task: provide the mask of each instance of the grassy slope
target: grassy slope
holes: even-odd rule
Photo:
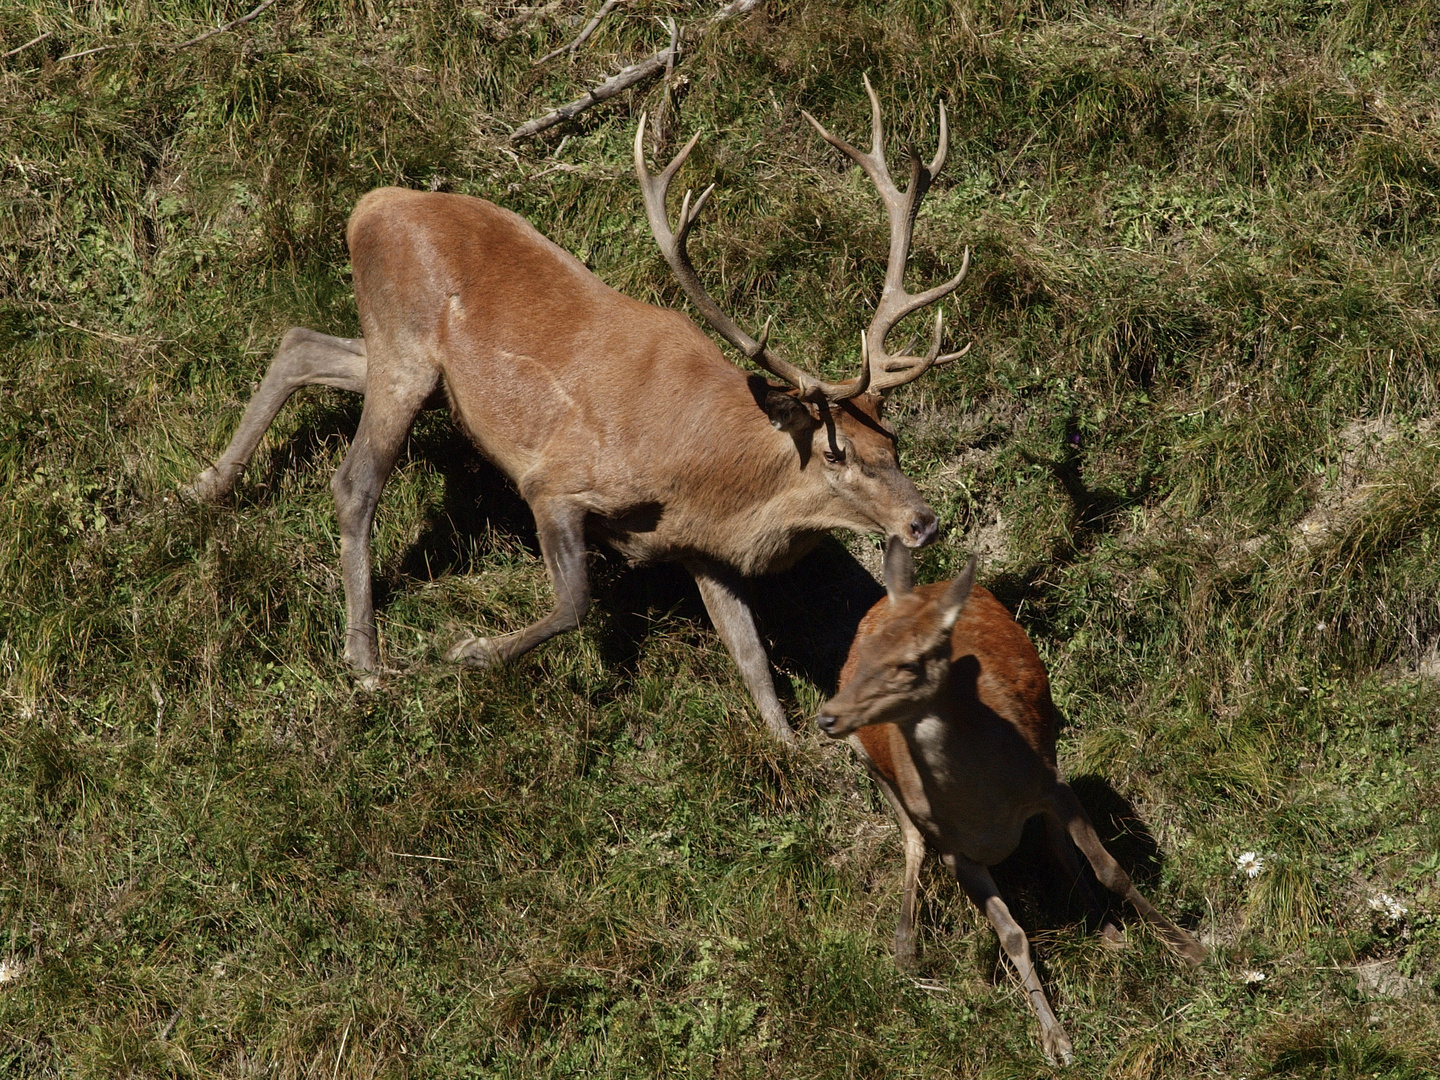
[[[578,0],[506,37],[498,6],[279,3],[245,27],[180,52],[167,49],[249,5],[58,6],[0,12],[0,52],[51,29],[51,38],[0,63],[0,936],[0,958],[21,975],[0,985],[0,1071],[12,1075],[520,1075],[1031,1076],[1044,1072],[1030,1015],[998,960],[993,934],[937,872],[928,875],[921,981],[899,976],[888,959],[900,854],[889,819],[847,751],[806,730],[793,756],[761,737],[727,658],[677,579],[599,563],[603,600],[587,627],[500,674],[457,674],[437,652],[460,627],[522,625],[548,602],[525,510],[436,417],[423,420],[380,509],[376,549],[387,655],[406,671],[375,693],[356,692],[338,661],[342,606],[328,480],[359,410],[339,393],[308,394],[285,412],[231,506],[180,506],[172,492],[220,448],[285,326],[353,331],[342,222],[364,190],[388,182],[487,195],[519,211],[630,294],[679,303],[647,236],[625,149],[652,85],[513,153],[506,131],[663,42],[657,15],[695,16],[709,5],[639,1],[611,17],[576,61],[531,62],[575,33]],[[1422,1076],[1440,1053],[1432,993],[1440,966],[1440,753],[1433,654],[1440,629],[1437,292],[1440,288],[1440,20],[1422,0],[1123,4],[814,3],[777,3],[716,35],[680,66],[678,129],[708,132],[686,175],[721,192],[695,250],[708,280],[747,324],[774,313],[788,352],[837,376],[855,364],[854,335],[883,272],[882,226],[873,196],[800,121],[804,107],[859,138],[869,70],[892,116],[892,154],[908,134],[929,145],[937,95],[949,101],[956,144],[918,232],[913,281],[938,281],[973,244],[977,263],[950,320],[972,355],[898,396],[907,467],[952,529],[923,567],[939,578],[974,546],[990,552],[985,577],[1037,638],[1067,718],[1062,760],[1160,905],[1200,928],[1216,958],[1183,972],[1141,928],[1119,954],[1084,936],[1022,858],[1008,875],[1086,1076]],[[825,663],[789,664],[797,723],[821,698]],[[784,585],[802,598],[845,561],[837,548]],[[1382,891],[1409,909],[1396,921],[1369,905]],[[1234,869],[1246,849],[1266,860],[1253,882]]]

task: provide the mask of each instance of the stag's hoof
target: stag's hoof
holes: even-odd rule
[[[1115,948],[1125,948],[1128,944],[1123,933],[1114,923],[1107,920],[1099,929],[1098,933],[1105,945]]]
[[[788,747],[793,747],[798,743],[795,734],[782,712],[778,715],[772,715],[764,718],[767,729],[776,740]]]
[[[897,969],[904,973],[912,975],[918,971],[919,966],[914,936],[912,934],[908,939],[902,939],[897,935],[894,946],[894,959]]]
[[[192,483],[179,489],[181,497],[191,501],[202,503],[214,503],[228,495],[233,486],[233,479],[223,475],[213,466],[202,471]]]
[[[447,661],[482,670],[501,665],[505,659],[500,650],[499,639],[468,635],[446,653]]]

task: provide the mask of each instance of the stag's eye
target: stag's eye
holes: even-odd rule
[[[925,665],[923,661],[918,660],[897,665],[899,670],[917,679],[923,676],[925,671]]]

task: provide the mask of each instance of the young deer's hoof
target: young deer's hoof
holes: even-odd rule
[[[1051,1028],[1043,1033],[1042,1040],[1043,1050],[1048,1060],[1053,1064],[1061,1066],[1068,1066],[1073,1062],[1074,1056],[1072,1045],[1066,1033],[1057,1023]]]
[[[482,670],[498,666],[504,662],[497,639],[468,635],[447,652],[445,657],[447,661]]]

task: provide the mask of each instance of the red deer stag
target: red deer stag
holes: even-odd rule
[[[878,601],[861,622],[840,677],[840,690],[820,711],[817,723],[828,736],[848,738],[895,811],[904,841],[905,863],[901,908],[895,940],[896,961],[904,968],[914,964],[916,892],[927,841],[997,930],[1003,948],[1017,970],[1040,1021],[1044,1050],[1054,1060],[1069,1063],[1073,1046],[1050,1007],[1031,962],[1027,938],[1002,901],[988,868],[1014,852],[1027,819],[1043,814],[1051,850],[1081,891],[1104,935],[1119,939],[1081,873],[1074,847],[1078,845],[1104,886],[1125,897],[1183,959],[1198,965],[1206,954],[1200,943],[1149,904],[1103,846],[1073,790],[1059,778],[1055,748],[1055,716],[1044,666],[1026,634],[991,593],[974,585],[974,558],[956,581],[913,588],[913,553],[891,540],[885,555],[886,598]]]
[[[767,345],[768,325],[756,340],[739,329],[706,294],[687,254],[686,238],[712,188],[684,204],[674,233],[665,208],[668,184],[695,145],[698,133],[658,177],[648,174],[643,155],[644,116],[635,140],[635,163],[651,228],[668,263],[694,305],[721,336],[788,386],[740,371],[686,316],[630,299],[611,288],[515,214],[475,197],[382,188],[361,198],[346,230],[363,339],[341,339],[298,328],[287,333],[227,450],[191,486],[195,497],[212,500],[228,494],[285,400],[302,385],[322,384],[366,395],[351,449],[333,478],[347,610],[344,656],[357,669],[373,672],[381,664],[372,595],[369,536],[381,489],[421,408],[448,403],[460,427],[516,486],[533,511],[542,555],[556,595],[555,609],[530,627],[499,637],[466,637],[447,658],[478,668],[506,662],[580,623],[591,600],[585,540],[601,539],[636,563],[679,561],[692,572],[710,615],[770,731],[784,742],[792,739],[741,579],[788,568],[833,528],[883,532],[919,547],[935,537],[937,518],[898,466],[895,435],[881,417],[886,394],[957,355],[940,356],[940,315],[926,356],[888,355],[885,338],[904,316],[955,291],[968,271],[969,252],[953,280],[914,296],[902,281],[918,205],[947,154],[947,129],[942,103],[938,154],[927,167],[913,153],[910,185],[899,192],[884,166],[879,100],[866,80],[873,109],[873,154],[863,155],[820,129],[822,135],[860,164],[880,189],[891,225],[890,261],[874,319],[863,338],[859,375],[832,385],[796,367]]]

